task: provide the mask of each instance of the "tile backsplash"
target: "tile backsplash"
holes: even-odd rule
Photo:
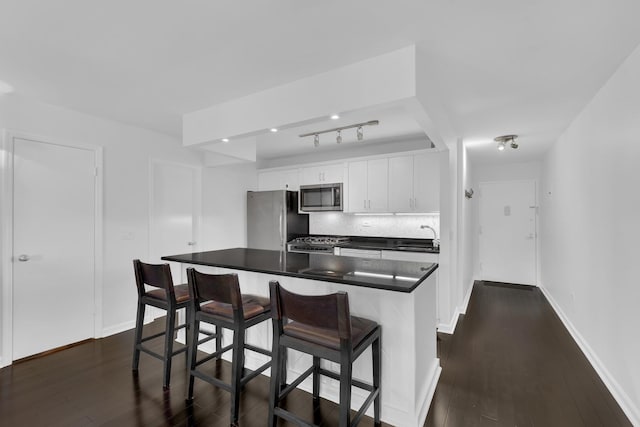
[[[439,214],[407,215],[357,215],[333,212],[318,212],[309,214],[309,228],[310,234],[327,235],[341,235],[375,237],[420,238],[430,239],[434,237],[430,229],[421,229],[420,225],[428,225],[436,230],[439,238],[440,219]]]

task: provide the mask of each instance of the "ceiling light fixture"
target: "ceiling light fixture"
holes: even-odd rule
[[[319,135],[324,133],[337,132],[336,141],[339,145],[342,141],[341,131],[349,129],[357,128],[357,137],[358,141],[363,141],[363,126],[374,126],[379,124],[379,120],[371,120],[371,121],[359,123],[351,125],[343,126],[325,130],[311,132],[298,135],[302,138],[309,136],[314,136],[314,146],[317,147],[319,146]]]
[[[502,135],[504,136],[499,136],[495,138],[494,137],[494,141],[498,143],[497,147],[499,151],[504,151],[505,148],[507,143],[509,143],[511,148],[516,150],[519,146],[515,141],[518,136],[519,135]]]
[[[226,143],[229,142],[229,139],[227,138],[224,138],[223,137],[222,142]]]
[[[278,132],[278,129],[276,128],[271,128],[270,131],[271,132],[273,133]]]
[[[330,119],[335,120],[339,119],[341,117],[337,114],[334,114],[330,116]]]

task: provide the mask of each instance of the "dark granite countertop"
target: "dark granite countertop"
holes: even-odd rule
[[[412,291],[438,268],[438,264],[415,262],[344,257],[322,254],[307,254],[243,248],[230,249],[166,256],[162,257],[162,260],[199,265],[218,267],[309,279],[408,293]]]
[[[398,238],[375,237],[349,236],[349,242],[336,245],[341,248],[367,249],[376,250],[410,251],[409,252],[439,253],[439,248],[433,247],[433,239],[420,239]]]

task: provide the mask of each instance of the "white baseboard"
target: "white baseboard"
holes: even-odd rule
[[[425,424],[428,413],[429,408],[436,390],[436,387],[440,377],[442,370],[438,359],[437,358],[432,367],[430,376],[431,380],[428,385],[425,389],[424,395],[420,396],[419,402],[422,402],[421,407],[419,413],[419,420],[418,425],[422,426]]]
[[[443,333],[450,334],[454,334],[460,314],[465,314],[470,300],[471,293],[473,289],[473,280],[466,293],[461,305],[457,306],[449,322],[450,323],[439,323],[437,326],[437,331]]]
[[[135,319],[130,321],[124,322],[119,324],[110,326],[103,328],[101,337],[106,337],[129,330],[135,328]]]
[[[578,331],[555,300],[540,282],[538,286],[545,296],[560,319],[591,364],[594,369],[607,388],[634,426],[640,426],[640,408],[629,397],[605,366],[584,338]]]

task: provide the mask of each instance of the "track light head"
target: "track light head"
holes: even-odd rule
[[[319,134],[315,134],[314,137],[314,147],[318,147],[319,145]]]
[[[358,141],[362,141],[363,139],[363,130],[362,126],[358,126],[357,131],[357,139]]]
[[[338,130],[337,133],[336,139],[336,143],[340,144],[342,141],[341,130]]]

